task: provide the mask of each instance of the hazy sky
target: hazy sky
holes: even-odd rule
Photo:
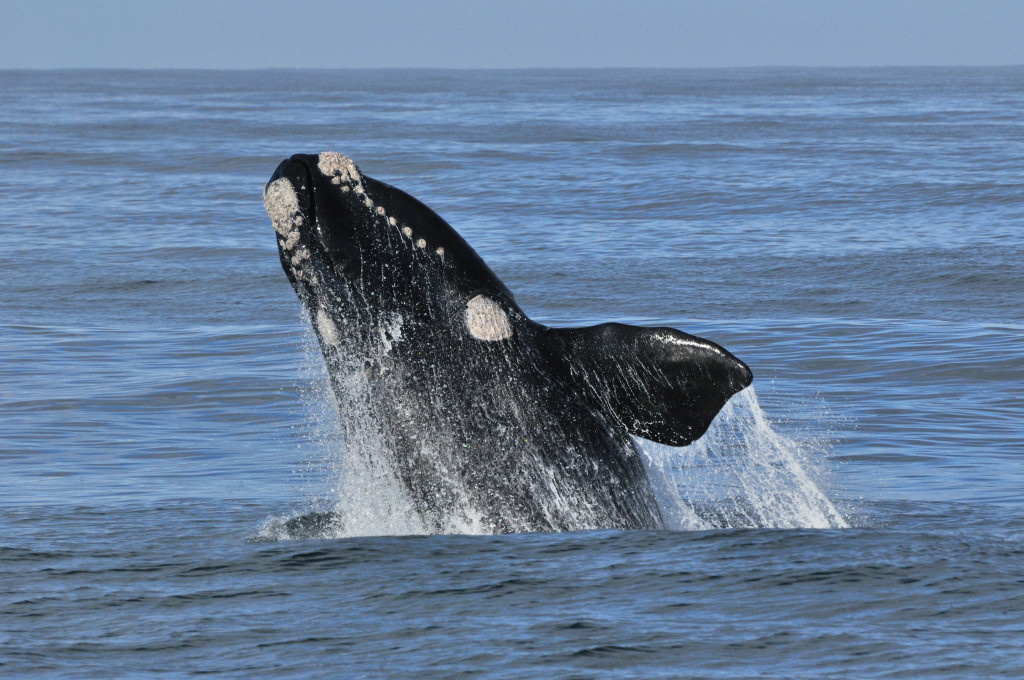
[[[804,0],[754,1],[634,0],[627,2],[448,0],[275,1],[257,0],[116,1],[0,0],[0,68],[105,67],[257,68],[262,67],[590,67],[623,66],[686,67],[789,65],[987,65],[1024,64],[1024,0]]]

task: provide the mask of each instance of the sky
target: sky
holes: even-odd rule
[[[718,0],[636,0],[616,2],[553,0],[307,0],[164,0],[160,2],[105,0],[0,0],[0,68],[357,68],[400,67],[489,68],[967,65],[1024,64],[1024,1],[1018,0]]]

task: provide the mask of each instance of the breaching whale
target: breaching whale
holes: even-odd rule
[[[679,447],[700,437],[729,398],[753,382],[749,367],[717,344],[670,328],[646,328],[614,323],[582,328],[550,328],[527,318],[508,289],[455,230],[427,206],[401,190],[363,174],[349,157],[326,151],[317,155],[295,155],[281,163],[264,189],[264,203],[275,230],[282,267],[311,318],[348,437],[374,440],[364,453],[376,457],[372,464],[399,482],[426,531],[445,532],[476,524],[497,532],[581,530],[596,528],[661,528],[661,514],[632,435]]]

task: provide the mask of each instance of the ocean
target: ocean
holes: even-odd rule
[[[0,71],[0,268],[0,676],[27,677],[618,678],[1020,678],[1024,672],[1024,67],[982,68],[439,71]],[[668,530],[422,535],[374,511],[375,488],[362,489],[362,515],[353,510],[347,470],[361,452],[346,447],[315,339],[280,265],[260,192],[282,158],[326,150],[347,153],[367,174],[409,191],[443,216],[482,256],[533,319],[556,327],[618,322],[675,328],[718,342],[752,367],[755,385],[732,399],[702,440],[681,449],[641,443]]]

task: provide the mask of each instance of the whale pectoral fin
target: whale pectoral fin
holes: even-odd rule
[[[631,434],[668,445],[682,446],[693,442],[705,433],[717,413],[733,395],[751,384],[753,375],[745,364],[717,344],[670,328],[645,328],[615,323],[584,328],[547,329],[554,345],[561,349],[574,383],[592,406],[611,422],[619,424]]]

